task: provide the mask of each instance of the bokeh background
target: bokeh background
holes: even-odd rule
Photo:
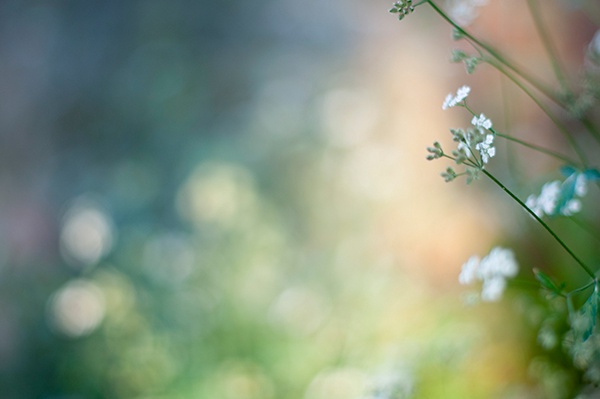
[[[474,88],[472,97],[490,117],[503,120],[509,108],[521,131],[560,148],[560,138],[529,127],[540,115],[519,105],[524,99],[514,93],[508,108],[497,105],[504,82],[487,67],[468,77],[462,66],[448,63],[452,43],[449,27],[424,6],[401,22],[387,12],[391,4],[383,1],[315,0],[194,1],[190,0],[0,1],[0,387],[0,397],[7,399],[182,398],[241,399],[464,398],[527,397],[533,390],[530,359],[536,355],[535,333],[523,323],[516,302],[466,307],[456,279],[461,265],[472,254],[484,255],[492,246],[518,242],[531,222],[490,184],[444,183],[439,174],[447,165],[425,161],[426,149],[435,140],[449,140],[448,128],[468,124],[469,116],[440,109],[444,96],[466,82]],[[536,53],[526,14],[515,12],[519,1],[502,1],[485,7],[472,29],[497,44],[511,43],[509,51],[543,76],[551,76],[542,50]],[[548,11],[568,58],[579,64],[595,28],[581,10],[569,14],[554,4]],[[548,173],[556,164],[523,152],[529,175]],[[514,180],[500,153],[498,174]]]

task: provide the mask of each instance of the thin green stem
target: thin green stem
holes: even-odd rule
[[[497,179],[491,174],[487,170],[483,169],[482,172],[488,177],[505,192],[513,199],[535,219],[566,251],[581,267],[589,276],[595,279],[595,275],[592,271],[558,236],[545,222],[511,191],[506,187]]]
[[[500,133],[493,128],[488,129],[497,136],[512,141],[529,148],[561,160],[571,165],[576,166],[581,166],[578,162],[571,159],[561,154],[545,148],[538,146],[508,135]],[[478,115],[466,104],[466,100],[463,107],[468,110],[471,115],[476,117]]]
[[[591,237],[598,241],[600,241],[600,236],[599,238],[598,233],[594,227],[594,226],[589,223],[584,222],[584,221],[572,216],[568,219],[570,220],[581,229],[588,233]]]
[[[586,155],[573,138],[564,124],[555,116],[552,113],[539,99],[534,96],[532,92],[510,73],[500,66],[495,64],[494,62],[489,62],[494,66],[518,87],[541,109],[556,126],[563,136],[569,143],[573,150],[577,153],[578,157],[585,168],[589,167]]]
[[[567,81],[564,74],[551,39],[542,20],[541,13],[539,6],[538,0],[527,0],[528,7],[538,33],[544,46],[557,79],[564,93],[570,92],[567,85]]]
[[[539,289],[539,283],[533,281],[528,279],[523,279],[515,278],[511,280],[511,285],[518,285],[524,288],[528,289],[535,290]],[[559,296],[564,297],[564,294],[558,294]]]
[[[576,166],[580,166],[579,163],[561,154],[557,153],[553,151],[527,142],[511,136],[504,134],[498,132],[492,129],[490,129],[498,136],[526,147],[547,155],[561,160],[571,165]]]
[[[579,118],[580,121],[583,125],[594,138],[600,143],[600,133],[592,120],[591,120],[586,116]]]
[[[522,186],[522,180],[519,172],[519,163],[514,150],[514,146],[509,145],[508,141],[506,142],[505,151],[509,175],[518,188]],[[501,93],[503,104],[502,111],[503,109],[504,125],[506,130],[510,132],[512,123],[511,112],[512,107],[509,100],[508,83],[504,76],[500,75],[499,77],[500,81]]]
[[[523,78],[530,84],[551,99],[559,104],[561,104],[560,98],[556,94],[530,74],[524,71],[513,63],[509,61],[496,50],[489,45],[481,41],[459,26],[431,0],[427,0],[431,7],[444,19],[449,23],[460,33],[471,41],[485,50],[502,64]]]
[[[572,296],[574,294],[584,291],[589,288],[595,285],[597,281],[596,282],[596,278],[594,278],[594,280],[581,287],[575,289],[565,294],[569,297]]]
[[[445,20],[470,42],[481,56],[481,52],[477,46],[481,47],[498,62],[490,62],[490,60],[486,60],[488,63],[506,75],[508,73],[499,65],[502,65],[511,70],[563,109],[568,110],[568,107],[562,97],[538,80],[531,74],[526,72],[512,62],[508,60],[496,50],[489,45],[481,41],[459,26],[431,0],[426,0],[419,3],[420,4],[427,3]],[[591,135],[600,143],[600,133],[593,123],[586,118],[576,118],[583,124]],[[566,80],[556,60],[556,56],[551,56],[553,67],[558,76],[564,91],[566,91]],[[546,49],[553,54],[555,54],[547,35],[541,33],[541,36],[547,38],[542,40],[544,40]],[[525,87],[521,84],[519,84],[520,89]],[[527,90],[529,96],[532,97],[531,93]],[[576,150],[578,151],[581,157],[581,150]],[[533,13],[533,15],[537,18],[537,14]],[[535,101],[539,105],[540,101]],[[548,113],[545,108],[544,112]],[[541,32],[544,32],[543,27]],[[511,80],[515,81],[513,77]],[[540,21],[540,27],[542,26]]]
[[[467,159],[463,162],[462,163],[464,164],[478,169],[481,168],[481,165],[476,164],[473,160],[469,159]],[[456,162],[456,158],[452,156],[450,156],[444,153],[442,153],[441,157],[447,158]]]

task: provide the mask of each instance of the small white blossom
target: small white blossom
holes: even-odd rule
[[[571,216],[576,213],[580,212],[582,207],[581,201],[577,199],[570,199],[561,210],[561,214],[565,216]]]
[[[542,188],[540,195],[536,197],[532,194],[527,200],[526,205],[540,218],[546,215],[552,215],[555,211],[560,193],[561,185],[560,181],[556,180],[545,184]]]
[[[469,258],[463,265],[461,271],[459,275],[459,283],[465,285],[471,284],[477,277],[477,270],[480,262],[480,258],[475,255]]]
[[[483,281],[481,297],[482,301],[491,301],[495,302],[500,300],[506,286],[506,280],[501,277],[496,277]]]
[[[538,201],[536,200],[539,198],[532,194],[527,198],[526,202],[526,206],[534,213],[539,217],[543,217],[543,211]]]
[[[442,108],[444,110],[455,106],[466,99],[471,90],[469,86],[464,85],[458,89],[455,96],[451,93],[447,95],[443,103]]]
[[[480,153],[482,161],[485,165],[490,160],[488,159],[495,156],[495,147],[492,146],[494,140],[494,136],[492,134],[488,134],[483,142],[476,144],[476,148]]]
[[[479,115],[479,117],[475,116],[474,115],[471,121],[471,124],[477,127],[483,128],[488,130],[492,128],[492,124],[491,119],[487,118],[483,113]]]
[[[560,192],[560,181],[557,180],[552,182],[546,183],[542,188],[540,195],[537,200],[539,205],[545,214],[549,214],[553,213],[557,203]]]
[[[587,191],[587,180],[584,174],[579,174],[576,176],[571,176],[563,183],[557,180],[544,184],[539,196],[530,195],[525,204],[540,218],[546,215],[554,215],[558,213],[564,216],[570,216],[581,211],[582,205],[581,201],[577,198],[565,198],[563,204],[559,206],[559,201],[564,184],[569,184],[569,179],[576,179],[574,189],[573,196],[582,197],[586,195]]]
[[[476,280],[480,280],[482,284],[481,300],[485,301],[497,301],[501,298],[506,286],[506,280],[517,275],[518,271],[518,265],[512,250],[500,247],[494,247],[487,256],[480,260],[478,256],[473,256],[463,265],[459,278],[460,284],[470,284]]]
[[[514,277],[518,271],[518,266],[515,259],[513,251],[509,249],[498,247],[494,247],[487,256],[482,259],[479,265],[479,277],[484,280],[497,277]]]
[[[587,179],[584,174],[579,174],[576,181],[575,188],[575,194],[580,197],[586,196],[587,192]]]

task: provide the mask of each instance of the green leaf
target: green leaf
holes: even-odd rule
[[[585,305],[585,313],[589,318],[589,328],[584,332],[583,339],[585,341],[592,335],[594,327],[595,327],[597,320],[598,296],[597,290],[594,290],[594,292],[587,301]]]
[[[596,169],[586,169],[584,172],[584,174],[585,178],[591,181],[596,181],[600,180],[600,171],[599,171]]]
[[[583,316],[585,322],[579,327],[585,327],[580,330],[582,341],[585,342],[592,334],[597,322],[598,300],[599,296],[598,291],[598,283],[596,283],[595,287],[593,292],[584,304],[578,313],[582,318]]]
[[[559,296],[563,295],[562,294],[562,290],[559,286],[554,283],[550,277],[540,270],[534,267],[533,271],[536,278],[541,284],[543,287],[549,290],[553,293]]]
[[[568,177],[572,175],[574,173],[578,171],[577,169],[569,165],[565,165],[560,168],[560,172],[564,175],[562,176]]]

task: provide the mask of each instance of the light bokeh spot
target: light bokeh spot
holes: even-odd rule
[[[177,209],[184,218],[196,224],[211,224],[222,227],[229,227],[235,224],[239,224],[253,214],[256,206],[256,195],[251,174],[244,168],[240,166],[221,162],[208,162],[199,165],[180,189],[177,199]]]
[[[115,238],[115,231],[110,216],[92,201],[84,198],[80,198],[73,203],[68,209],[63,218],[63,224],[60,236],[60,246],[63,257],[72,264],[84,267],[96,264],[103,256],[110,252],[113,246]]]
[[[76,279],[70,281],[57,291],[50,299],[48,311],[49,323],[53,327],[59,332],[67,336],[74,338],[87,335],[91,333],[99,326],[103,319],[105,314],[105,301],[103,293],[93,282],[82,279]]]

